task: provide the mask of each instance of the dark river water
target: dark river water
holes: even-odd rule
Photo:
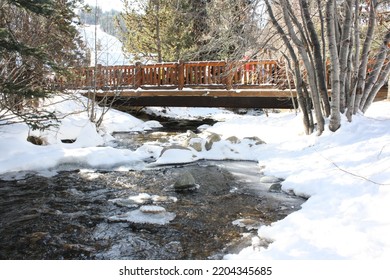
[[[31,173],[17,179],[6,179],[0,176],[0,259],[180,259],[221,259],[226,253],[236,253],[250,245],[252,237],[256,235],[258,227],[272,223],[299,209],[304,199],[281,192],[268,192],[269,185],[260,182],[261,171],[255,162],[212,162],[206,161],[186,165],[161,167],[140,171],[124,171],[120,172],[75,170],[58,172],[56,176],[46,177]],[[191,173],[199,188],[187,191],[177,192],[172,186],[186,172]],[[128,134],[129,139],[136,138],[134,134]]]

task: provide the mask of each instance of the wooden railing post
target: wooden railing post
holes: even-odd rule
[[[136,89],[141,87],[142,85],[142,64],[141,62],[137,62],[135,66],[135,73],[134,82],[134,86]]]
[[[100,89],[103,88],[104,84],[104,81],[103,68],[101,64],[98,64],[96,68],[97,73],[96,74],[96,87]]]
[[[226,87],[227,91],[228,90],[232,89],[233,79],[234,74],[233,63],[229,62],[226,62],[225,66],[224,75],[225,75],[224,79],[224,83]]]
[[[178,89],[181,90],[184,88],[185,80],[184,61],[180,59],[177,65],[177,75]]]

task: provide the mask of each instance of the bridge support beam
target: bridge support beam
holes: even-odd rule
[[[108,104],[112,104],[116,107],[148,106],[169,107],[214,107],[237,108],[262,108],[267,109],[272,108],[289,109],[293,109],[293,104],[291,98],[279,97],[218,97],[196,96],[145,96],[143,97],[106,97]]]

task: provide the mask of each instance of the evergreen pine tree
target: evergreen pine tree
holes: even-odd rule
[[[74,10],[79,0],[63,0],[59,1],[47,0],[34,1],[30,0],[0,0],[0,110],[7,110],[16,114],[28,123],[34,128],[43,128],[40,121],[45,120],[53,114],[43,112],[34,107],[30,98],[43,97],[47,94],[49,87],[49,77],[61,72],[67,67],[76,65],[82,62],[81,42],[74,23],[75,15]]]

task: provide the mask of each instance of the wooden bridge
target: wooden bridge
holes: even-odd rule
[[[72,76],[67,80],[62,80],[58,82],[63,88],[80,90],[93,95],[98,99],[102,99],[117,106],[156,106],[201,107],[255,108],[293,108],[296,97],[296,91],[288,86],[292,78],[288,79],[284,66],[275,60],[250,60],[233,62],[219,61],[188,62],[145,64],[138,63],[134,65],[85,67],[72,69]]]

